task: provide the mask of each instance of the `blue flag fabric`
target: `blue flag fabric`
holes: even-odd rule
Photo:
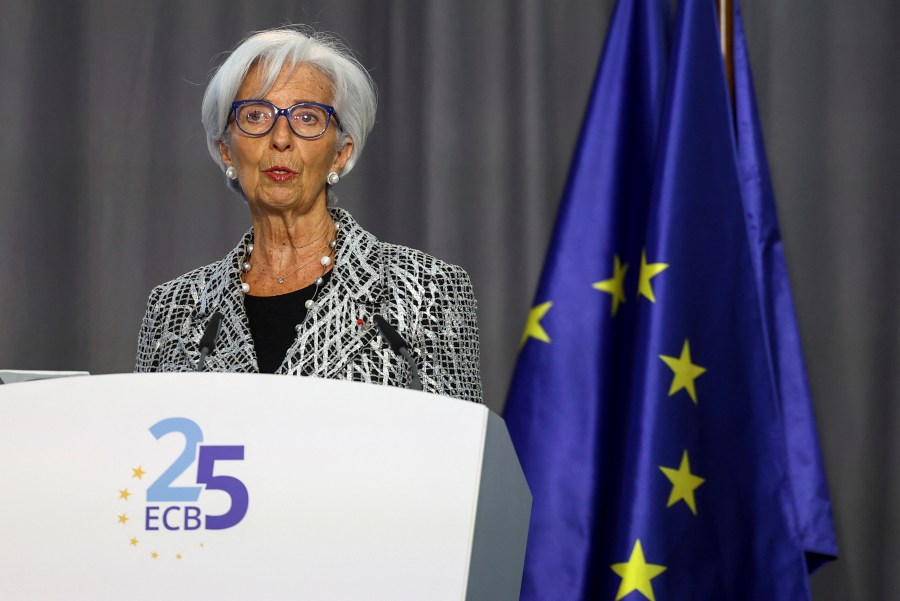
[[[625,310],[633,301],[620,305],[622,297],[598,290],[591,285],[611,277],[615,257],[629,259],[639,253],[650,198],[653,158],[661,111],[666,62],[667,28],[670,17],[667,0],[620,0],[614,11],[594,86],[537,295],[536,306],[531,312],[505,415],[534,498],[522,599],[580,599],[598,586],[593,561],[600,516],[614,514],[617,502],[597,483],[618,477],[616,461],[596,461],[617,451],[602,448],[616,440],[600,430],[621,420],[622,406],[602,400],[625,397],[628,383],[618,375],[631,351],[628,337],[635,314]],[[633,275],[635,267],[618,266]],[[611,341],[626,345],[617,349]]]
[[[778,224],[773,191],[756,104],[745,34],[739,4],[734,4],[734,83],[738,162],[740,170],[741,188],[756,276],[771,354],[772,370],[787,438],[787,460],[795,495],[796,529],[806,550],[810,572],[838,553],[833,525],[830,501],[815,426],[812,405]]]
[[[681,0],[668,62],[665,5],[621,0],[614,14],[575,160],[535,302],[527,324],[505,416],[534,497],[522,600],[631,599],[808,599],[806,551],[832,556],[835,551],[833,527],[783,260],[739,17],[736,30],[736,113],[732,113],[718,43],[714,4],[705,0]]]

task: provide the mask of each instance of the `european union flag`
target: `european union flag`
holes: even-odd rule
[[[754,103],[740,17],[736,12],[736,110],[733,114],[719,47],[714,4],[708,0],[681,0],[668,59],[666,2],[620,0],[613,17],[585,123],[535,303],[527,323],[505,417],[534,497],[522,600],[631,599],[808,599],[808,552],[829,557],[837,552],[828,500]]]

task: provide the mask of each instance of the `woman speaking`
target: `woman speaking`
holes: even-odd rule
[[[216,71],[205,92],[201,111],[210,153],[224,171],[227,185],[246,200],[252,226],[235,248],[222,259],[152,289],[140,332],[135,371],[192,371],[201,360],[200,343],[212,315],[223,315],[214,350],[205,361],[205,370],[312,376],[407,386],[415,369],[393,350],[372,323],[377,315],[393,326],[406,343],[426,391],[481,403],[476,305],[468,275],[462,269],[412,249],[379,241],[357,224],[348,212],[334,206],[333,189],[358,161],[375,119],[376,95],[370,75],[345,47],[327,36],[297,28],[282,28],[257,33],[240,44]]]

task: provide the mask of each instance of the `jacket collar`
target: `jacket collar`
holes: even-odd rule
[[[360,303],[375,304],[381,302],[384,294],[384,266],[379,249],[379,242],[375,236],[361,228],[347,211],[336,207],[329,210],[338,228],[334,272],[331,279],[333,290],[324,292],[338,292],[341,297],[348,297]]]

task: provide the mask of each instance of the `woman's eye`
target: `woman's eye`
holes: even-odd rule
[[[314,112],[310,111],[302,111],[294,114],[294,121],[304,126],[310,126],[315,125],[319,122],[319,118]]]
[[[254,123],[258,123],[264,120],[264,115],[263,111],[259,110],[252,110],[245,113],[245,119],[249,122]]]

